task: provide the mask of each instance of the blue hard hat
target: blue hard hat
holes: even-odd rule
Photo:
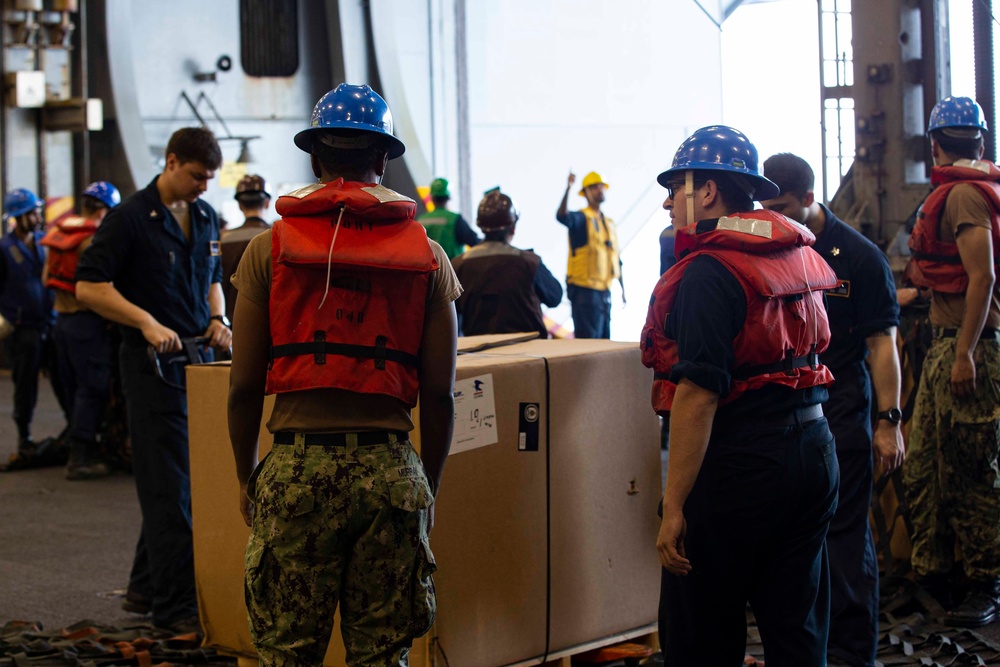
[[[18,188],[8,193],[5,199],[4,206],[4,215],[12,217],[18,217],[38,208],[42,207],[43,203],[32,191],[24,188]]]
[[[323,96],[316,104],[312,113],[310,127],[296,134],[294,138],[295,145],[305,152],[310,152],[314,141],[326,130],[342,129],[360,131],[382,135],[387,141],[390,160],[401,156],[405,150],[404,144],[392,134],[393,130],[392,114],[385,100],[368,85],[352,85],[344,83]],[[353,147],[341,143],[346,148]]]
[[[106,181],[98,181],[87,186],[81,195],[94,198],[109,208],[113,208],[121,203],[121,196],[119,190],[113,185]]]
[[[928,123],[928,134],[932,131],[947,128],[975,128],[985,131],[989,130],[983,110],[975,100],[969,97],[959,97],[949,96],[939,101],[931,111]]]
[[[672,174],[694,170],[719,171],[745,176],[753,190],[751,195],[754,200],[761,201],[776,198],[780,193],[779,187],[759,173],[758,153],[756,148],[741,131],[723,125],[715,125],[699,129],[680,145],[675,154],[671,168],[658,175],[657,182],[666,188]]]

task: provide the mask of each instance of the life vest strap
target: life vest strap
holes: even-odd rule
[[[796,369],[810,367],[814,370],[818,369],[820,364],[818,352],[813,351],[803,356],[793,357],[790,349],[782,361],[772,364],[749,366],[736,369],[733,375],[734,379],[746,380],[752,377],[766,375],[774,373],[783,372],[788,375],[792,375]]]
[[[911,251],[911,255],[914,259],[919,260],[930,261],[948,264],[961,264],[962,261],[960,256],[956,255],[946,255],[927,253],[916,251]],[[994,266],[1000,266],[1000,256],[994,260]]]
[[[75,275],[71,274],[65,274],[54,271],[50,271],[49,275],[49,279],[55,279],[70,283],[76,283]]]
[[[323,330],[315,333],[315,340],[310,342],[290,343],[272,346],[270,352],[271,359],[288,356],[314,355],[314,363],[321,365],[326,363],[325,355],[330,354],[351,357],[358,359],[374,359],[376,369],[384,370],[386,360],[415,368],[419,368],[419,360],[415,355],[386,347],[387,340],[386,336],[376,336],[376,345],[370,346],[327,342]]]

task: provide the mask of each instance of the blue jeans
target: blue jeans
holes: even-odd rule
[[[574,323],[574,338],[610,338],[610,327],[611,299],[609,290],[600,291],[573,285],[567,285],[567,292],[571,305],[572,316]]]
[[[819,667],[826,664],[830,594],[829,571],[825,537],[836,507],[839,476],[834,441],[825,418],[799,425],[735,424],[725,429],[716,423],[700,473],[684,507],[687,530],[684,545],[693,570],[685,577],[662,572],[660,606],[660,638],[667,666],[675,667],[741,665],[746,646],[746,606],[749,601],[758,624],[769,667]]]

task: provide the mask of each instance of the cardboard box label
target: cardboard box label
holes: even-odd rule
[[[498,443],[493,378],[492,374],[485,375],[456,381],[454,386],[455,414],[454,432],[451,450],[452,454]]]

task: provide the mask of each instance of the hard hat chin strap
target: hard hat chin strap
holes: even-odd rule
[[[694,189],[694,179],[693,172],[689,170],[685,172],[685,194],[687,218],[687,224],[689,225],[697,222],[695,219],[695,213],[694,198],[695,194]]]

